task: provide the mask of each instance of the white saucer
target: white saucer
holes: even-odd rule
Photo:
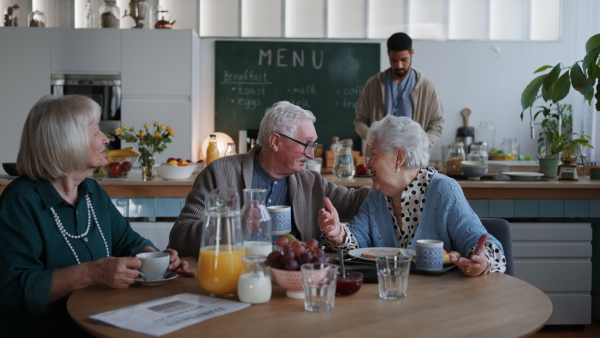
[[[174,279],[178,277],[177,273],[171,271],[167,271],[163,278],[155,280],[146,280],[141,277],[136,278],[136,282],[138,282],[146,286],[151,286],[163,284],[170,280]]]

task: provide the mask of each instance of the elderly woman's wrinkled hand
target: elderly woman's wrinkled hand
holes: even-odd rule
[[[451,261],[459,267],[463,272],[465,274],[469,276],[478,276],[484,274],[488,270],[489,266],[489,262],[485,253],[485,244],[489,235],[485,234],[479,238],[478,243],[472,255],[468,258],[460,257],[462,258],[457,258],[451,254],[450,257]]]
[[[94,261],[93,264],[88,265],[90,269],[88,273],[93,280],[95,285],[101,285],[118,289],[125,288],[134,283],[139,274],[137,270],[141,267],[141,261],[136,257],[107,257]]]
[[[195,277],[198,275],[194,272],[188,270],[188,262],[180,259],[176,250],[171,249],[167,249],[163,251],[170,254],[170,263],[168,267],[168,271],[173,271],[181,275],[189,277]]]

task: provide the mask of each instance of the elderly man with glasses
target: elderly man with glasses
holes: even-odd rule
[[[282,101],[275,104],[267,110],[260,125],[257,145],[247,153],[219,158],[206,167],[198,176],[182,210],[170,233],[169,248],[177,250],[180,256],[198,256],[204,212],[204,197],[211,191],[218,188],[233,188],[243,197],[243,188],[267,189],[266,205],[290,205],[292,209],[292,234],[298,238],[307,241],[313,238],[321,240],[321,233],[317,220],[318,210],[324,207],[322,197],[328,197],[336,208],[341,219],[350,219],[355,215],[371,188],[349,189],[324,180],[318,172],[302,169],[307,160],[314,158],[314,151],[317,146],[317,135],[313,124],[317,120],[312,113],[286,101]]]

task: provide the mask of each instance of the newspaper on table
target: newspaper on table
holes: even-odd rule
[[[129,330],[153,336],[159,336],[167,334],[196,323],[246,308],[249,304],[217,298],[187,293],[180,294],[134,305],[90,316],[92,320]]]

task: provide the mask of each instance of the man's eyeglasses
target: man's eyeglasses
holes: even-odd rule
[[[303,153],[307,153],[310,150],[314,151],[317,148],[318,144],[319,143],[308,143],[302,142],[290,137],[280,133],[276,133],[279,135],[295,142],[305,147],[303,151]]]

